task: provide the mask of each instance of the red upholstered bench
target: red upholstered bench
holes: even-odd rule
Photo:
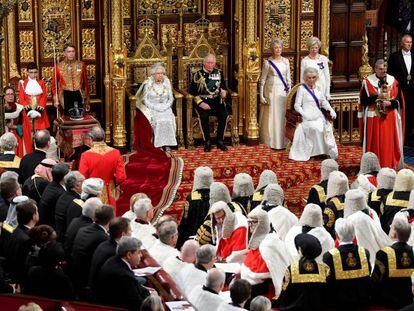
[[[152,276],[148,277],[148,279],[151,284],[158,292],[164,299],[166,301],[176,301],[185,300],[183,295],[174,282],[169,274],[165,270],[161,269]],[[155,259],[150,256],[147,250],[142,250],[142,256],[140,266],[141,268],[148,267],[158,267],[160,266]]]

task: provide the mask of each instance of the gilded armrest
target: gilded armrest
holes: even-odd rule
[[[182,100],[183,102],[183,97],[182,93],[178,92],[177,90],[173,89],[173,94],[176,101],[176,117],[177,129],[178,147],[179,149],[183,149],[185,148],[183,126],[183,107]]]

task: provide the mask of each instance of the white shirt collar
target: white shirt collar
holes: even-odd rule
[[[403,57],[404,56],[411,56],[411,51],[405,52],[407,51],[402,50]]]
[[[4,151],[3,154],[13,154],[14,156],[15,152],[13,151]]]
[[[105,227],[99,224],[96,224],[103,229],[106,234],[108,234],[108,232]]]
[[[353,244],[353,242],[341,242],[340,241],[339,246]]]

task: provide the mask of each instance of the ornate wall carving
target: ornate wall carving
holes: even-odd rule
[[[91,0],[90,2],[91,6],[89,7],[84,7],[86,6],[82,4],[82,20],[94,20],[95,18],[95,0]]]
[[[96,65],[87,65],[86,67],[88,76],[88,80],[90,89],[89,88],[91,96],[96,95],[96,80],[97,82],[96,73]]]
[[[46,85],[48,95],[49,94],[51,94],[51,86],[53,71],[53,67],[51,66],[49,67],[42,67],[41,70],[41,74],[42,78],[44,81]]]
[[[82,59],[87,60],[94,60],[96,59],[96,55],[95,50],[96,50],[95,41],[95,29],[91,28],[84,28],[86,29],[82,29]]]
[[[49,58],[53,58],[53,48],[56,43],[56,49],[60,51],[63,49],[64,44],[72,41],[72,20],[70,0],[56,0],[51,2],[42,3],[40,12],[42,36],[43,39],[41,51],[41,55],[42,59]],[[56,38],[51,30],[50,30],[53,26],[58,31]]]
[[[34,40],[33,31],[29,30],[23,30],[19,32],[20,52],[20,61],[25,63],[34,61],[34,43],[33,45]]]
[[[225,0],[208,0],[207,5],[207,14],[210,15],[223,15],[224,13],[224,4]]]
[[[131,1],[129,0],[124,0],[122,4],[123,16],[125,18],[127,18],[131,17]]]
[[[314,21],[312,20],[302,20],[300,26],[300,49],[303,50],[307,50],[307,40],[311,37],[313,36],[314,31]]]
[[[200,7],[199,3],[202,0],[142,0],[138,2],[138,15],[154,15],[158,14],[162,15],[169,14],[175,14],[180,12],[187,13],[196,13]]]
[[[132,30],[132,25],[124,25],[124,29],[123,33],[124,33],[123,39],[124,37],[124,42],[126,46],[128,51],[132,51],[132,33],[131,28]]]
[[[163,46],[165,49],[165,43],[169,40],[170,40],[172,44],[173,50],[175,53],[177,42],[178,44],[178,37],[179,25],[177,24],[162,24],[161,27],[161,41],[164,46]]]
[[[291,25],[292,17],[291,0],[266,0],[264,4],[264,47],[262,48],[266,49],[270,48],[271,42],[274,38],[278,37],[282,39],[284,43],[284,47],[287,48],[290,46],[291,38]]]
[[[314,11],[314,0],[302,0],[302,13],[313,13]]]
[[[27,0],[20,3],[19,2],[18,9],[18,18],[19,22],[31,22],[33,21],[32,12],[32,0]]]

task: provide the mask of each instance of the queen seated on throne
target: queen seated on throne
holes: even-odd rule
[[[146,117],[150,123],[153,130],[153,143],[155,147],[168,147],[177,145],[176,134],[176,125],[175,116],[172,110],[172,106],[174,98],[170,81],[166,75],[166,71],[164,65],[159,62],[152,65],[150,72],[150,77],[145,80],[137,92],[137,107]]]

